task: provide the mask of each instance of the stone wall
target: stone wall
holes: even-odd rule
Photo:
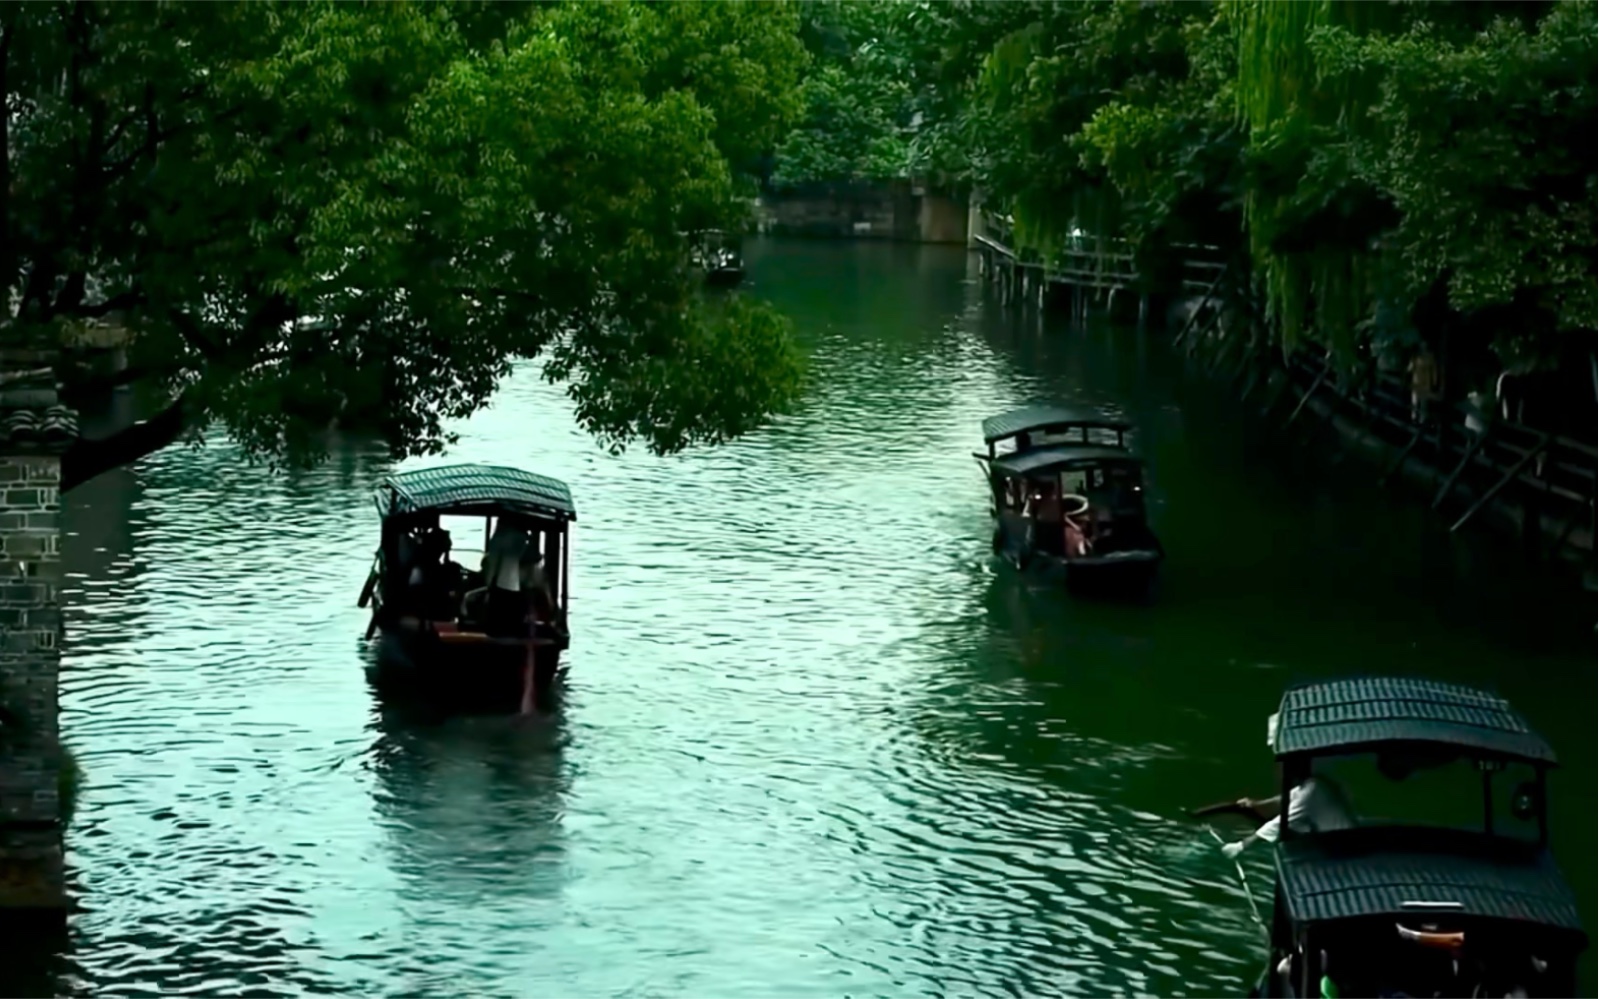
[[[54,403],[54,385],[22,384],[19,376],[0,372],[6,383],[0,394],[0,915],[25,911],[65,914],[67,903],[64,884],[60,791],[62,755],[59,733],[58,693],[62,621],[58,598],[60,565],[59,494],[61,453],[76,433],[74,414]]]
[[[799,191],[763,194],[758,205],[759,229],[773,234],[963,244],[967,241],[967,213],[964,203],[927,188],[907,181],[873,186],[850,185],[820,186]]]

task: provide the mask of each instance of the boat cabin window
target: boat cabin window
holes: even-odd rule
[[[1540,834],[1537,771],[1529,764],[1506,761],[1478,761],[1444,748],[1418,747],[1410,750],[1317,760],[1315,773],[1333,778],[1341,787],[1362,825],[1432,826],[1486,832],[1485,799],[1490,808],[1493,834],[1534,842]]]
[[[439,518],[440,527],[451,536],[451,559],[465,569],[474,570],[479,569],[486,542],[485,517],[444,516]]]
[[[1010,454],[1029,449],[1062,445],[1096,445],[1110,447],[1125,447],[1127,442],[1122,434],[1113,428],[1087,428],[1078,426],[1060,430],[1035,429],[1018,434],[1012,438],[996,442],[996,455]]]
[[[1040,521],[1049,522],[1058,522],[1061,516],[1060,492],[1058,481],[1053,477],[1045,479],[1034,479],[1026,481],[1026,486],[1033,516]]]

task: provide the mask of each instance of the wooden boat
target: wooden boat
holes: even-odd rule
[[[1557,764],[1553,750],[1506,701],[1492,694],[1467,687],[1409,678],[1364,678],[1300,685],[1285,692],[1270,738],[1283,777],[1269,963],[1251,996],[1570,996],[1576,994],[1578,960],[1588,945],[1574,896],[1548,854],[1547,773]],[[1290,791],[1312,775],[1319,760],[1350,756],[1374,758],[1383,776],[1401,781],[1417,771],[1467,766],[1466,786],[1481,786],[1482,828],[1460,829],[1361,821],[1336,831],[1296,832],[1287,821]],[[1509,771],[1521,770],[1526,778],[1514,788],[1505,788]],[[1496,800],[1509,805],[1499,815]]]
[[[741,283],[745,274],[741,251],[741,242],[737,236],[720,230],[701,230],[690,235],[693,242],[692,256],[695,266],[704,273],[707,284],[713,287],[732,287]]]
[[[380,636],[379,665],[399,669],[418,679],[485,694],[496,700],[519,697],[530,658],[537,700],[548,693],[570,638],[567,630],[569,526],[577,518],[569,488],[559,480],[504,466],[466,464],[404,472],[387,477],[374,493],[382,537],[358,605],[373,608],[366,639]],[[485,573],[495,566],[488,554],[502,533],[520,541],[512,569],[522,569],[527,603],[507,605],[493,602]],[[452,560],[453,540],[441,528],[440,517],[481,519],[485,553],[481,564],[469,567]]]
[[[1069,586],[1144,590],[1150,585],[1165,552],[1149,525],[1144,499],[1143,462],[1127,446],[1129,423],[1090,412],[1051,406],[1029,406],[989,418],[982,425],[987,452],[974,452],[989,478],[995,527],[994,548],[1019,568],[1039,563],[1064,569]]]

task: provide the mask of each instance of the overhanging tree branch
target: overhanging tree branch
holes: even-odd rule
[[[103,439],[78,439],[62,458],[60,490],[68,491],[102,474],[166,447],[178,440],[189,426],[189,415],[184,395],[179,395],[161,412],[149,419]]]

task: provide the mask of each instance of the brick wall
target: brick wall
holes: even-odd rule
[[[62,618],[57,597],[59,577],[59,457],[50,454],[0,455],[0,910],[39,909],[64,912],[66,901],[63,880],[59,789],[61,754],[58,727],[58,688]]]

